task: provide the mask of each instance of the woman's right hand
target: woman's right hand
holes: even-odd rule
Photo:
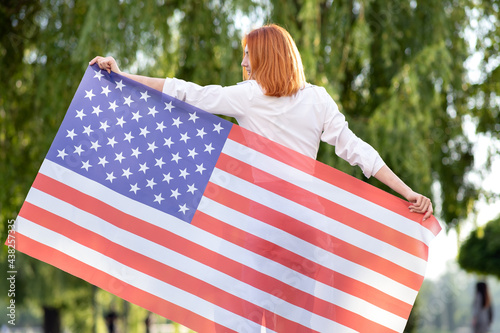
[[[97,56],[89,62],[89,65],[93,65],[93,64],[97,63],[100,68],[100,69],[105,70],[109,73],[112,71],[116,73],[121,73],[121,72],[117,64],[115,59],[112,57],[107,57]]]

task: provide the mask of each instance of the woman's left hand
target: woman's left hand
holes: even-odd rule
[[[424,214],[423,221],[427,219],[432,215],[433,211],[432,203],[430,199],[422,195],[412,191],[406,198],[411,204],[409,208],[411,212],[422,213]]]

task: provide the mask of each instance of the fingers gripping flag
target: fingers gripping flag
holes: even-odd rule
[[[18,250],[57,267],[145,308],[200,332],[259,332],[263,325],[270,332],[402,332],[423,279],[429,243],[441,229],[434,217],[421,224],[422,215],[410,213],[406,202],[356,179],[194,107],[114,73],[109,74],[95,66],[88,68],[18,216],[15,228]]]

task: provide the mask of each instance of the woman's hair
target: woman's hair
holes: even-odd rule
[[[253,30],[242,39],[243,51],[247,45],[251,69],[251,77],[243,70],[244,79],[254,79],[263,88],[265,95],[278,97],[294,95],[299,89],[304,87],[306,82],[300,54],[290,34],[283,28],[277,25],[271,24]]]

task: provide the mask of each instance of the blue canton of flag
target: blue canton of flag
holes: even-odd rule
[[[47,155],[48,159],[112,189],[128,197],[158,209],[190,223],[196,210],[232,124],[218,117],[131,80],[121,77],[115,82],[116,74],[102,71],[95,65],[88,68],[57,135]]]

